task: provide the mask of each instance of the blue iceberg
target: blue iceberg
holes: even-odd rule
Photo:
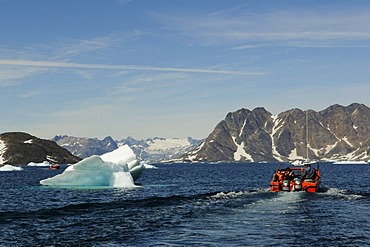
[[[125,145],[111,152],[100,156],[95,155],[84,159],[76,164],[70,166],[61,174],[40,181],[40,185],[59,186],[98,186],[121,187],[134,187],[134,181],[140,177],[145,167],[137,160],[135,155],[129,146]]]

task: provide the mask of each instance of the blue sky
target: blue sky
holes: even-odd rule
[[[363,103],[370,107],[370,1],[329,1],[223,0],[67,0],[61,1],[39,0],[0,0],[0,132],[24,131],[42,138],[50,138],[58,134],[103,138],[109,135],[118,140],[129,136],[139,139],[157,136],[205,138],[228,113],[243,108],[252,109],[261,106],[274,114],[293,108],[322,110],[333,104],[349,105],[354,102]]]

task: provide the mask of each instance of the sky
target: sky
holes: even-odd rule
[[[196,139],[206,138],[227,114],[242,108],[251,109],[263,107],[274,115],[293,108],[323,110],[333,104],[348,105],[355,102],[370,106],[370,1],[314,0],[262,0],[68,0],[59,1],[41,0],[0,0],[0,133],[12,131],[23,131],[41,138],[49,139],[57,135],[98,138],[110,136],[117,140],[130,136],[136,139],[144,139],[152,137],[183,138],[190,136]]]

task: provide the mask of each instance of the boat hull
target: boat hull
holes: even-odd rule
[[[303,191],[307,192],[312,193],[318,192],[320,187],[320,183],[316,182],[307,182],[303,181],[300,189],[298,187],[298,189],[292,180],[289,184],[289,186],[283,186],[283,184],[281,182],[277,181],[271,181],[270,184],[270,191],[273,192],[279,192],[281,191],[286,192],[290,192]]]

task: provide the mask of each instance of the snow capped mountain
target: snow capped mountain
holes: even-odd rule
[[[139,159],[149,162],[160,162],[175,159],[180,157],[185,153],[195,149],[203,140],[196,140],[189,137],[187,139],[173,138],[162,138],[156,137],[143,140],[137,140],[131,137],[117,141],[113,140],[111,137],[107,137],[102,140],[95,138],[86,138],[67,136],[57,136],[51,139],[61,146],[65,148],[78,157],[85,158],[95,154],[100,155],[115,149],[126,144],[131,148]]]
[[[189,137],[187,139],[173,138],[161,138],[157,137],[151,138],[144,140],[138,141],[134,141],[134,139],[129,137],[118,142],[119,145],[127,144],[134,150],[135,154],[143,160],[153,162],[166,161],[179,158],[186,153],[196,148],[203,140],[196,140]]]
[[[254,161],[284,161],[302,159],[308,158],[312,160],[325,160],[330,161],[347,160],[370,161],[370,108],[362,104],[355,103],[348,106],[333,105],[324,110],[320,111],[293,109],[274,115],[261,107],[250,110],[244,108],[227,114],[225,119],[219,123],[205,140],[196,140],[189,137],[185,139],[177,138],[162,138],[156,137],[143,140],[137,140],[131,137],[117,141],[108,136],[102,140],[95,138],[86,138],[67,136],[55,136],[52,140],[79,158],[84,158],[94,155],[100,155],[112,151],[125,144],[131,148],[139,159],[148,162],[195,161],[217,162]],[[0,139],[0,163],[9,162],[9,154],[21,151],[19,147],[28,147],[35,142],[31,137],[22,137],[21,141],[17,150],[9,152],[10,147],[3,135]],[[51,156],[40,151],[37,151],[44,160],[48,160]],[[20,134],[14,134],[10,139],[14,139]],[[46,146],[50,144],[42,143]]]
[[[72,153],[72,154],[81,158],[85,158],[89,157],[93,155],[101,155],[105,153],[110,152],[118,148],[117,143],[109,136],[101,140],[94,138],[87,138],[67,136],[65,135],[63,136],[55,136],[52,140],[62,147],[66,149]]]
[[[370,157],[370,110],[366,105],[354,103],[346,107],[338,105],[333,105],[322,111],[318,112],[311,110],[305,111],[294,109],[286,111],[274,116],[263,108],[257,108],[253,110],[241,109],[237,111],[228,113],[225,119],[220,122],[200,147],[184,156],[182,160],[199,161],[283,161],[307,158],[307,146],[308,148],[308,158],[315,160],[361,160],[368,161]]]

